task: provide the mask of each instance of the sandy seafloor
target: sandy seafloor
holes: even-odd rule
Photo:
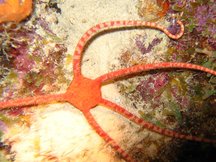
[[[15,124],[10,132],[5,134],[3,138],[16,139],[12,146],[11,150],[17,153],[14,158],[16,162],[38,162],[42,161],[75,162],[114,162],[123,161],[110,146],[105,143],[103,139],[94,132],[88,124],[81,112],[69,104],[53,104],[42,106],[35,110],[32,122],[29,128],[24,126],[17,128]],[[139,17],[136,5],[139,1],[135,0],[65,0],[60,2],[58,6],[61,10],[61,14],[56,14],[47,16],[47,20],[58,19],[58,24],[51,23],[52,31],[62,38],[68,49],[68,53],[72,55],[78,41],[84,32],[94,25],[105,21],[116,20],[144,20]],[[97,37],[91,43],[85,52],[83,60],[82,71],[85,77],[95,78],[112,70],[112,65],[118,66],[118,58],[122,50],[126,48],[130,48],[132,39],[137,34],[147,33],[150,39],[156,34],[162,37],[166,37],[163,33],[150,29],[139,30],[124,30],[106,33]],[[138,143],[151,135],[154,140],[160,140],[162,136],[150,132],[135,125],[119,115],[100,106],[91,111],[97,121],[104,130],[124,149],[130,153],[137,149],[146,149],[144,152],[154,159],[157,155],[157,146],[153,143],[148,146],[144,146]],[[132,113],[138,115],[137,111],[133,111],[122,96],[118,92],[114,84],[103,86],[102,91],[103,97],[118,104],[123,106]],[[72,80],[72,64],[65,66],[65,75]],[[148,54],[148,61],[152,62],[156,60],[155,56]],[[166,47],[161,42],[161,54]],[[62,91],[66,91],[67,85],[62,85]],[[39,13],[36,4],[35,14]],[[169,139],[163,139],[162,142],[169,141]],[[165,44],[166,39],[163,40]],[[144,154],[139,156],[145,156]]]

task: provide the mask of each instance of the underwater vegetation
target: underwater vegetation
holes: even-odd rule
[[[146,37],[142,38],[141,37],[137,37],[136,40],[136,45],[137,47],[143,55],[150,52],[154,47],[155,46],[161,42],[162,40],[162,38],[155,38],[147,45],[149,46],[144,47],[146,46],[142,43],[146,41],[142,39],[147,39]]]
[[[41,94],[52,91],[58,90],[57,82],[61,82],[65,79],[62,74],[62,63],[66,53],[67,49],[63,44],[61,39],[51,30],[50,25],[52,23],[57,23],[55,18],[51,17],[51,20],[49,17],[49,23],[47,20],[47,12],[61,12],[56,9],[55,3],[51,1],[36,1],[35,4],[43,4],[40,8],[35,10],[37,13],[39,9],[41,14],[32,14],[28,22],[16,23],[1,23],[0,26],[0,66],[1,64],[0,79],[1,83],[0,92],[4,95],[1,97],[11,98],[11,96],[16,97],[16,96],[25,94],[26,95]],[[16,7],[17,1],[10,0],[5,2],[1,4],[8,4],[12,3],[14,5],[9,5],[12,7]],[[25,3],[29,3],[32,8],[32,0],[27,0],[18,3],[22,7]],[[13,12],[18,12],[17,15],[19,15],[19,11],[15,10]],[[14,90],[17,90],[16,94],[13,93]],[[56,82],[56,77],[60,79]],[[41,78],[46,78],[42,82]]]
[[[15,82],[16,87],[19,95],[24,94],[28,95],[31,94],[42,94],[48,91],[52,91],[57,88],[56,83],[54,83],[56,77],[61,77],[61,68],[62,70],[61,62],[64,57],[64,53],[68,50],[60,42],[58,37],[53,34],[49,32],[46,33],[46,37],[37,33],[36,29],[25,26],[20,26],[20,25],[12,27],[13,25],[9,26],[4,26],[4,30],[1,30],[2,39],[1,52],[1,66],[3,66],[7,74],[6,76],[4,71],[1,76],[1,81],[8,82]],[[0,89],[4,97],[8,97],[13,96],[14,98],[13,92],[15,89],[11,88],[7,88],[11,85],[4,86]]]

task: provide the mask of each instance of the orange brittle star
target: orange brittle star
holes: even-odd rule
[[[11,100],[5,101],[0,102],[0,109],[4,109],[8,108],[28,106],[43,104],[49,104],[55,102],[67,102],[74,106],[82,112],[88,122],[97,133],[121,155],[124,160],[129,161],[136,161],[128,154],[101,128],[92,115],[90,111],[92,109],[99,105],[101,105],[122,115],[126,118],[137,124],[141,126],[157,133],[171,137],[176,138],[198,141],[205,142],[211,142],[215,143],[216,140],[212,140],[179,133],[173,131],[168,129],[161,128],[153,124],[149,123],[138,117],[129,112],[122,107],[112,102],[102,98],[101,91],[101,87],[106,83],[118,78],[126,76],[132,74],[136,74],[144,71],[148,71],[157,69],[172,68],[181,68],[188,69],[197,70],[209,73],[216,76],[216,71],[200,66],[193,64],[177,62],[166,62],[150,64],[142,65],[138,65],[131,67],[122,69],[112,72],[103,75],[95,79],[92,79],[84,77],[81,72],[81,66],[82,54],[84,50],[86,44],[91,38],[95,36],[102,31],[108,30],[116,28],[133,27],[145,27],[154,28],[163,31],[169,37],[173,39],[177,39],[182,36],[184,31],[184,27],[181,21],[177,21],[178,25],[180,25],[180,29],[179,33],[175,35],[171,34],[168,30],[160,25],[151,22],[135,21],[111,21],[98,24],[89,29],[81,38],[76,46],[73,58],[73,69],[74,77],[68,88],[66,92],[61,94],[54,94],[37,96]]]

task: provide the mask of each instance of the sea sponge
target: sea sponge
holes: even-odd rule
[[[6,0],[0,3],[0,23],[13,21],[14,22],[19,22],[24,19],[28,16],[29,16],[32,11],[32,0]]]

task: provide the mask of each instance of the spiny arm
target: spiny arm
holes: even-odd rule
[[[190,140],[195,141],[201,142],[216,143],[216,140],[206,139],[208,138],[202,138],[190,135],[181,134],[171,130],[163,128],[161,128],[151,123],[147,122],[124,109],[124,108],[116,104],[104,99],[102,99],[100,103],[102,105],[109,109],[110,109],[116,112],[121,115],[122,115],[133,122],[157,133],[171,137],[182,139]]]
[[[158,63],[142,65],[138,65],[127,68],[122,69],[112,72],[105,74],[97,78],[100,82],[105,82],[120,78],[128,75],[135,74],[140,72],[153,70],[160,69],[166,69],[173,68],[178,69],[176,68],[185,69],[189,69],[201,71],[209,73],[213,75],[216,75],[216,71],[206,68],[202,66],[197,65],[188,63],[170,62],[164,62],[162,63]]]
[[[50,95],[45,95],[30,97],[23,98],[11,100],[5,101],[0,102],[0,110],[8,108],[19,107],[31,106],[35,105],[44,104],[48,104],[54,102],[61,102],[65,101],[64,96],[64,94],[52,94]]]
[[[123,159],[129,162],[129,161],[132,162],[134,161],[133,158],[128,155],[114,140],[101,128],[92,115],[89,111],[87,112],[85,112],[84,115],[86,118],[88,122],[97,133],[100,136],[109,144],[111,145],[113,149],[114,149],[121,155]]]
[[[178,34],[174,35],[171,33],[165,28],[164,27],[153,22],[148,22],[132,20],[130,21],[122,20],[124,21],[113,21],[101,23],[94,26],[84,33],[84,34],[79,41],[75,49],[75,51],[73,57],[73,66],[74,76],[80,75],[81,71],[81,59],[83,51],[87,42],[94,36],[100,32],[103,31],[115,28],[134,27],[148,27],[157,29],[162,31],[168,36],[173,39],[177,39],[179,38],[183,35],[184,31],[184,27],[181,21],[177,21],[177,22],[180,26],[180,30]]]

